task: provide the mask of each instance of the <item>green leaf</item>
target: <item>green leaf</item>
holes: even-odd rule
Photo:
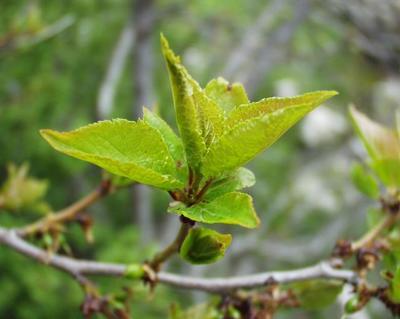
[[[174,159],[178,175],[180,180],[185,184],[186,184],[188,176],[188,169],[183,146],[182,141],[175,133],[169,125],[161,118],[155,113],[146,108],[143,108],[143,113],[144,115],[143,120],[148,124],[159,132],[164,141],[168,148],[170,155]]]
[[[103,121],[92,124],[70,132],[59,132],[51,130],[41,130],[42,136],[57,150],[71,156],[94,164],[116,175],[129,178],[140,183],[146,184],[165,189],[174,189],[182,187],[184,184],[177,179],[176,165],[170,154],[166,145],[158,131],[142,121],[135,122],[119,119],[111,121]]]
[[[179,59],[170,48],[168,43],[165,37],[161,36],[161,43],[163,52],[169,72],[177,122],[180,134],[181,135],[189,166],[197,170],[200,168],[203,156],[207,146],[214,138],[214,136],[220,134],[222,128],[223,112],[214,101],[208,98],[198,84],[189,74],[182,64]]]
[[[223,78],[219,77],[210,81],[205,88],[205,92],[207,96],[213,100],[227,113],[236,107],[242,104],[248,104],[249,102],[246,92],[243,86],[239,83],[235,83],[231,84]]]
[[[369,164],[371,168],[377,175],[384,185],[391,187],[400,188],[400,159],[384,159],[380,160],[375,160],[370,162]]]
[[[246,168],[241,167],[224,177],[214,182],[206,194],[205,197],[206,200],[211,200],[216,198],[224,194],[245,188],[251,187],[255,184],[256,180],[253,172]]]
[[[189,233],[186,237],[180,249],[180,254],[183,259],[193,264],[206,264],[213,263],[223,257],[226,250],[230,244],[233,237],[229,234],[222,234],[207,228],[198,227],[191,229]]]
[[[337,296],[341,293],[343,287],[343,283],[339,281],[331,280],[311,280],[292,284],[291,287],[301,303],[301,307],[307,310],[318,310],[326,307],[332,304],[336,301]]]
[[[265,116],[263,115],[274,113],[275,111],[288,109],[294,107],[302,107],[311,110],[317,107],[330,98],[338,94],[336,91],[316,91],[310,92],[301,95],[290,97],[272,97],[261,99],[260,101],[251,103],[237,107],[229,116],[227,125],[233,126],[240,122],[250,119]]]
[[[351,177],[353,183],[360,192],[369,197],[373,199],[377,199],[379,197],[380,193],[378,184],[375,178],[370,174],[366,170],[364,166],[356,162],[351,169]]]
[[[214,223],[234,224],[249,228],[254,228],[258,226],[260,222],[253,207],[251,196],[247,194],[238,192],[231,192],[216,198],[209,202],[204,202],[188,207],[183,204],[179,204],[174,206],[170,206],[169,211],[170,212],[183,215],[188,218],[195,221],[200,222],[213,224]]]
[[[389,280],[389,297],[392,301],[396,303],[400,303],[400,267],[398,264],[391,280]]]
[[[400,159],[400,141],[396,131],[387,128],[373,121],[354,107],[350,107],[349,112],[355,128],[370,156],[373,161],[385,159]]]
[[[318,105],[327,99],[337,94],[335,91],[320,91],[293,98],[275,98],[267,99],[247,105],[243,105],[233,110],[227,120],[226,125],[227,129],[223,135],[212,143],[204,159],[203,174],[206,176],[217,176],[227,171],[234,169],[243,165],[270,146],[278,139],[292,126],[304,116]]]

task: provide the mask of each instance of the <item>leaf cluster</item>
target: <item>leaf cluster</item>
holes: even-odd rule
[[[337,94],[335,91],[319,91],[288,98],[266,98],[256,102],[250,102],[243,86],[238,83],[231,84],[221,78],[213,79],[203,88],[194,80],[170,47],[165,37],[161,36],[162,50],[169,74],[179,136],[172,129],[166,122],[155,113],[145,108],[143,119],[132,121],[121,119],[97,122],[70,132],[60,132],[52,130],[41,130],[42,136],[58,151],[96,165],[115,175],[124,177],[136,182],[149,185],[169,192],[175,201],[169,207],[168,212],[179,214],[195,222],[234,224],[249,228],[255,228],[260,222],[254,209],[251,196],[239,191],[243,188],[251,186],[255,183],[254,175],[243,166],[270,146],[301,118],[329,98]],[[209,231],[208,235],[219,241],[220,234]]]

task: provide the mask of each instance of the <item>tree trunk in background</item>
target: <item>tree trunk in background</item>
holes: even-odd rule
[[[133,116],[135,119],[142,116],[142,106],[152,107],[154,103],[153,70],[153,62],[152,33],[154,25],[155,12],[154,11],[154,0],[136,0],[133,4],[134,28],[136,43],[133,52],[133,70],[134,92],[135,99],[133,105]],[[133,186],[133,205],[135,221],[140,229],[141,241],[144,243],[148,242],[154,238],[154,227],[152,218],[151,197],[150,189],[147,186],[138,184]]]

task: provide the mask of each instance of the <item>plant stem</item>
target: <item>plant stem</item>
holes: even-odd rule
[[[373,228],[358,240],[353,243],[352,246],[352,251],[356,251],[366,246],[367,246],[377,238],[381,233],[384,230],[391,227],[397,220],[399,216],[398,214],[389,214],[384,218]]]
[[[108,181],[103,181],[99,187],[78,201],[67,207],[61,210],[57,213],[51,214],[31,224],[24,227],[18,231],[18,235],[22,236],[22,237],[40,232],[45,232],[49,230],[52,226],[73,220],[80,212],[93,204],[103,197],[110,193],[112,190],[112,184]]]
[[[153,259],[149,262],[149,266],[155,271],[157,272],[160,270],[161,264],[171,257],[173,254],[178,253],[182,244],[193,224],[187,221],[182,221],[181,225],[176,237],[175,237],[174,241],[163,250],[156,254]]]

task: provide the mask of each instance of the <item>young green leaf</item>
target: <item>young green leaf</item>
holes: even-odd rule
[[[242,167],[214,182],[207,192],[205,196],[205,200],[212,200],[224,194],[253,186],[255,184],[256,180],[253,172],[246,168]]]
[[[188,169],[183,146],[182,141],[175,133],[169,125],[160,117],[155,113],[146,108],[143,108],[143,113],[144,115],[143,120],[148,124],[159,132],[164,141],[168,148],[169,152],[171,156],[174,160],[176,165],[177,170],[177,174],[182,182],[186,183],[188,175]]]
[[[222,111],[214,101],[208,98],[199,85],[189,74],[183,66],[178,58],[170,48],[168,43],[165,37],[161,36],[161,43],[163,52],[169,73],[178,127],[180,132],[188,161],[189,166],[197,170],[200,168],[203,155],[207,147],[214,138],[214,135],[219,135],[222,129],[223,114]]]
[[[319,104],[338,93],[331,91],[321,91],[294,98],[288,98],[268,99],[252,104],[240,106],[232,111],[226,122],[227,129],[223,135],[212,143],[204,159],[203,172],[204,176],[218,176],[222,173],[234,169],[243,165],[270,146],[298,121]]]
[[[380,160],[375,160],[370,162],[369,164],[371,168],[377,175],[384,185],[389,187],[400,188],[400,159],[384,159]]]
[[[219,76],[219,78],[211,80],[205,87],[205,92],[207,96],[213,100],[228,114],[231,110],[240,105],[244,104],[248,104],[249,102],[246,92],[242,84],[236,83],[231,84],[223,78]]]
[[[127,177],[137,182],[150,185],[164,189],[174,189],[182,187],[184,184],[177,179],[176,165],[170,154],[166,145],[158,131],[142,121],[136,122],[118,119],[111,121],[103,121],[92,124],[70,132],[59,132],[51,130],[41,130],[42,136],[57,150],[71,156],[94,164],[116,175]]]
[[[349,110],[351,118],[355,128],[370,156],[373,160],[388,159],[400,159],[400,140],[396,131],[387,128],[371,120],[365,115],[352,106]]]
[[[351,172],[351,177],[353,183],[360,192],[369,197],[373,199],[377,199],[380,194],[379,187],[376,179],[370,174],[366,171],[365,167],[358,163],[353,165]]]
[[[350,107],[349,112],[355,128],[369,154],[371,159],[370,166],[376,173],[379,177],[383,184],[389,187],[400,187],[400,138],[396,131],[387,128],[373,121],[353,107]]]
[[[204,202],[188,207],[182,204],[171,206],[168,211],[173,213],[180,214],[194,221],[213,224],[214,223],[234,224],[249,228],[254,228],[258,226],[260,222],[258,217],[254,209],[251,196],[247,194],[238,192],[231,192],[216,198],[209,202]]]
[[[338,94],[336,91],[315,91],[313,92],[309,92],[301,95],[290,97],[271,97],[262,99],[259,101],[237,107],[229,116],[227,125],[233,126],[240,122],[253,118],[257,118],[281,109],[284,110],[293,107],[305,107],[311,110],[317,107],[330,98]]]
[[[189,233],[186,237],[180,249],[180,254],[183,259],[193,264],[206,264],[213,263],[223,257],[226,250],[230,244],[233,237],[229,234],[222,234],[210,229],[200,227],[191,229]]]

